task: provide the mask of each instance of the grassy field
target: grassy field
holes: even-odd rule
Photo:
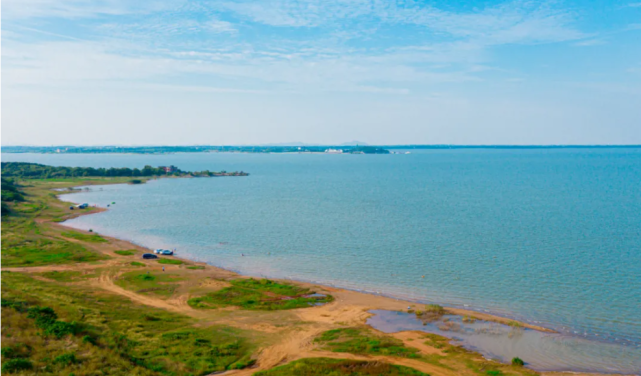
[[[374,376],[426,376],[426,374],[410,368],[381,362],[375,362],[335,359],[320,358],[306,358],[269,370],[255,373],[254,376],[354,376],[361,375],[365,376],[369,375]]]
[[[322,304],[334,300],[330,295],[318,296],[311,296],[315,293],[310,290],[293,285],[275,282],[267,279],[263,279],[259,280],[251,278],[249,279],[237,279],[228,281],[233,285],[214,292],[201,297],[193,298],[188,301],[189,305],[195,308],[215,308],[227,306],[236,306],[244,309],[257,310],[282,310],[309,307],[318,304]]]
[[[344,328],[327,331],[315,339],[315,342],[323,349],[332,351],[365,355],[384,355],[411,358],[421,358],[420,354],[418,350],[414,348],[405,346],[402,341],[389,336],[375,335],[370,331],[366,329],[356,328]]]
[[[81,282],[99,276],[93,271],[51,270],[37,274],[37,279],[25,273],[2,271],[2,373],[57,375],[201,375],[251,365],[259,334],[222,325],[199,325],[191,318],[134,303],[128,299],[94,288]],[[102,261],[110,258],[91,248],[95,246],[109,242],[98,235],[59,229],[49,226],[46,221],[57,222],[86,211],[68,211],[68,205],[57,200],[50,189],[80,184],[78,179],[21,182],[25,201],[8,203],[8,213],[2,215],[2,267],[60,265]],[[176,281],[169,274],[149,275],[138,272],[129,272],[116,282],[149,293],[162,295],[171,293]],[[113,252],[119,256],[133,254],[135,250],[121,250]],[[119,182],[119,179],[92,179],[88,182]],[[138,267],[145,263],[133,262]]]
[[[193,327],[193,319],[161,310],[134,304],[127,299],[79,286],[70,287],[36,280],[22,273],[4,272],[2,276],[2,349],[16,354],[12,357],[3,356],[3,362],[18,358],[30,360],[34,368],[46,370],[45,374],[59,374],[66,373],[90,374],[104,368],[107,374],[144,374],[201,375],[221,370],[244,367],[252,363],[251,356],[254,346],[248,336],[240,330],[225,326]],[[29,317],[34,308],[51,307],[60,322],[74,326],[59,337],[54,329],[49,334],[37,320]],[[55,363],[55,358],[69,353],[74,354],[76,361],[68,364]]]

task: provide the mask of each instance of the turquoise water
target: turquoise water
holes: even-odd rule
[[[251,173],[250,177],[198,179],[165,179],[138,186],[126,185],[105,186],[65,197],[69,201],[100,204],[118,202],[108,212],[74,219],[67,224],[120,237],[151,247],[178,248],[178,254],[249,274],[307,280],[411,299],[487,311],[550,327],[578,338],[605,341],[636,350],[641,346],[641,149],[470,150],[421,150],[404,155],[202,154],[146,155],[62,155],[2,154],[3,161],[18,160],[57,165],[105,167],[136,167],[174,164],[185,170],[243,170]]]

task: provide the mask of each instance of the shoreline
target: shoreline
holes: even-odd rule
[[[366,322],[372,315],[369,311],[376,309],[407,312],[407,307],[426,304],[373,292],[362,291],[303,280],[276,278],[272,280],[291,282],[306,287],[314,287],[330,293],[343,303],[355,304],[361,306],[364,314],[360,316],[360,322],[376,331],[373,327],[369,326]],[[443,306],[448,314],[472,317],[479,320],[493,322],[505,325],[518,323],[520,327],[538,331],[538,332],[563,335],[552,329],[489,313],[478,312],[474,310]],[[179,256],[170,257],[195,265],[203,266],[205,271],[209,271],[228,276],[232,278],[264,278],[218,266],[201,261],[197,261]],[[86,215],[100,213],[109,209],[101,207],[91,207],[91,210],[80,213],[73,213],[61,222],[47,222],[48,224],[89,234],[90,232],[66,225],[67,220]],[[136,244],[135,242],[101,234],[101,236],[114,243],[145,252],[152,252],[147,246]],[[623,375],[623,373],[589,373],[577,371],[537,371],[544,375],[554,376],[559,375],[605,375],[612,374]],[[91,182],[91,184],[84,184],[75,186],[100,185],[111,185],[104,182]],[[80,191],[56,192],[63,194],[75,193]],[[61,202],[67,203],[61,199],[57,193],[55,198]],[[167,266],[170,270],[174,268],[173,264]],[[408,333],[408,331],[401,331],[400,333]]]
[[[508,325],[511,323],[517,323],[524,328],[530,329],[545,333],[560,334],[558,331],[541,326],[530,324],[522,321],[493,314],[480,312],[470,309],[442,306],[448,313],[458,316],[468,316],[478,320],[489,321],[501,324]],[[390,295],[380,294],[337,286],[328,285],[311,281],[285,278],[275,278],[269,277],[272,279],[316,286],[328,291],[340,292],[347,292],[375,297],[379,297],[393,300],[404,305],[405,309],[399,309],[402,311],[407,311],[407,306],[425,305],[426,303],[398,298]],[[98,207],[91,207],[91,211],[84,212],[73,215],[61,222],[55,223],[50,221],[49,224],[62,227],[89,234],[95,233],[63,224],[69,220],[88,215],[101,213],[109,210],[108,208]],[[208,262],[198,261],[186,258],[180,256],[172,255],[171,258],[193,263],[206,265],[208,267],[230,273],[243,277],[256,278],[264,278],[262,277],[243,273],[240,271],[229,269],[223,267],[210,264]],[[137,244],[133,241],[100,234],[104,238],[119,242],[124,242],[129,244],[133,247],[142,249],[153,254],[153,250],[143,245]],[[62,202],[68,202],[62,200],[56,195],[57,199]],[[75,193],[79,191],[71,191],[65,194]]]

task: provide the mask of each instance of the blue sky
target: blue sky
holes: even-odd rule
[[[253,1],[3,0],[2,5],[2,145],[98,144],[254,144],[284,142],[335,143],[357,140],[375,144],[411,143],[444,144],[641,144],[641,1],[503,1],[273,0]]]

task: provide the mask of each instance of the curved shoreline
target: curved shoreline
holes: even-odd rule
[[[304,285],[317,287],[340,296],[342,299],[366,306],[368,310],[373,309],[382,309],[402,311],[407,311],[407,306],[422,304],[418,302],[364,291],[357,291],[346,288],[326,285],[303,280],[272,278],[278,280],[289,281]],[[548,333],[559,333],[552,329],[493,314],[480,312],[468,309],[445,307],[448,313],[459,316],[468,316],[481,320],[494,322],[507,325],[517,323],[522,327]],[[204,266],[208,269],[240,276],[252,277],[252,275],[209,264],[208,262],[196,261],[175,255],[173,258]],[[61,223],[49,222],[52,226],[61,226],[65,228],[72,228],[79,231],[87,232],[65,224],[66,220],[109,210],[102,207],[92,207],[91,210],[80,213],[73,213]],[[110,236],[100,235],[110,240],[122,244],[127,244],[134,248],[144,251],[150,251],[146,246],[137,244],[133,241],[125,240]],[[541,372],[547,375],[573,374],[580,375],[602,375],[598,373],[589,373],[565,371],[556,371],[554,372]],[[109,185],[102,182],[95,182],[98,184],[84,184],[80,186],[93,185]],[[63,194],[74,193],[78,191],[70,191]],[[60,198],[56,196],[59,201],[64,202]]]
[[[521,327],[548,333],[559,333],[558,331],[541,326],[531,324],[511,318],[504,317],[489,313],[484,313],[473,310],[467,309],[443,306],[448,313],[459,316],[468,316],[480,320],[494,322],[507,325],[511,323],[518,323]],[[338,286],[332,286],[310,281],[284,278],[271,278],[277,280],[287,281],[318,286],[328,291],[341,291],[380,297],[391,299],[408,306],[420,304],[428,304],[422,302],[403,299],[384,294],[379,294],[356,290]],[[66,221],[87,215],[100,213],[109,210],[108,208],[98,207],[91,207],[91,211],[79,213],[75,213],[64,221],[59,223],[49,222],[53,225],[58,225],[73,229],[77,231],[88,232],[65,224]],[[226,268],[210,264],[207,262],[198,261],[178,256],[172,256],[172,258],[199,264],[203,264],[209,267],[236,274],[242,276],[260,278],[257,276],[243,273],[239,271]],[[118,238],[111,236],[106,236],[101,234],[102,237],[117,241],[129,243],[134,247],[141,248],[151,252],[154,250],[142,245],[137,244],[132,241]],[[79,191],[72,191],[70,192],[65,192],[65,194],[71,194]],[[65,202],[57,196],[56,197],[60,202]]]

